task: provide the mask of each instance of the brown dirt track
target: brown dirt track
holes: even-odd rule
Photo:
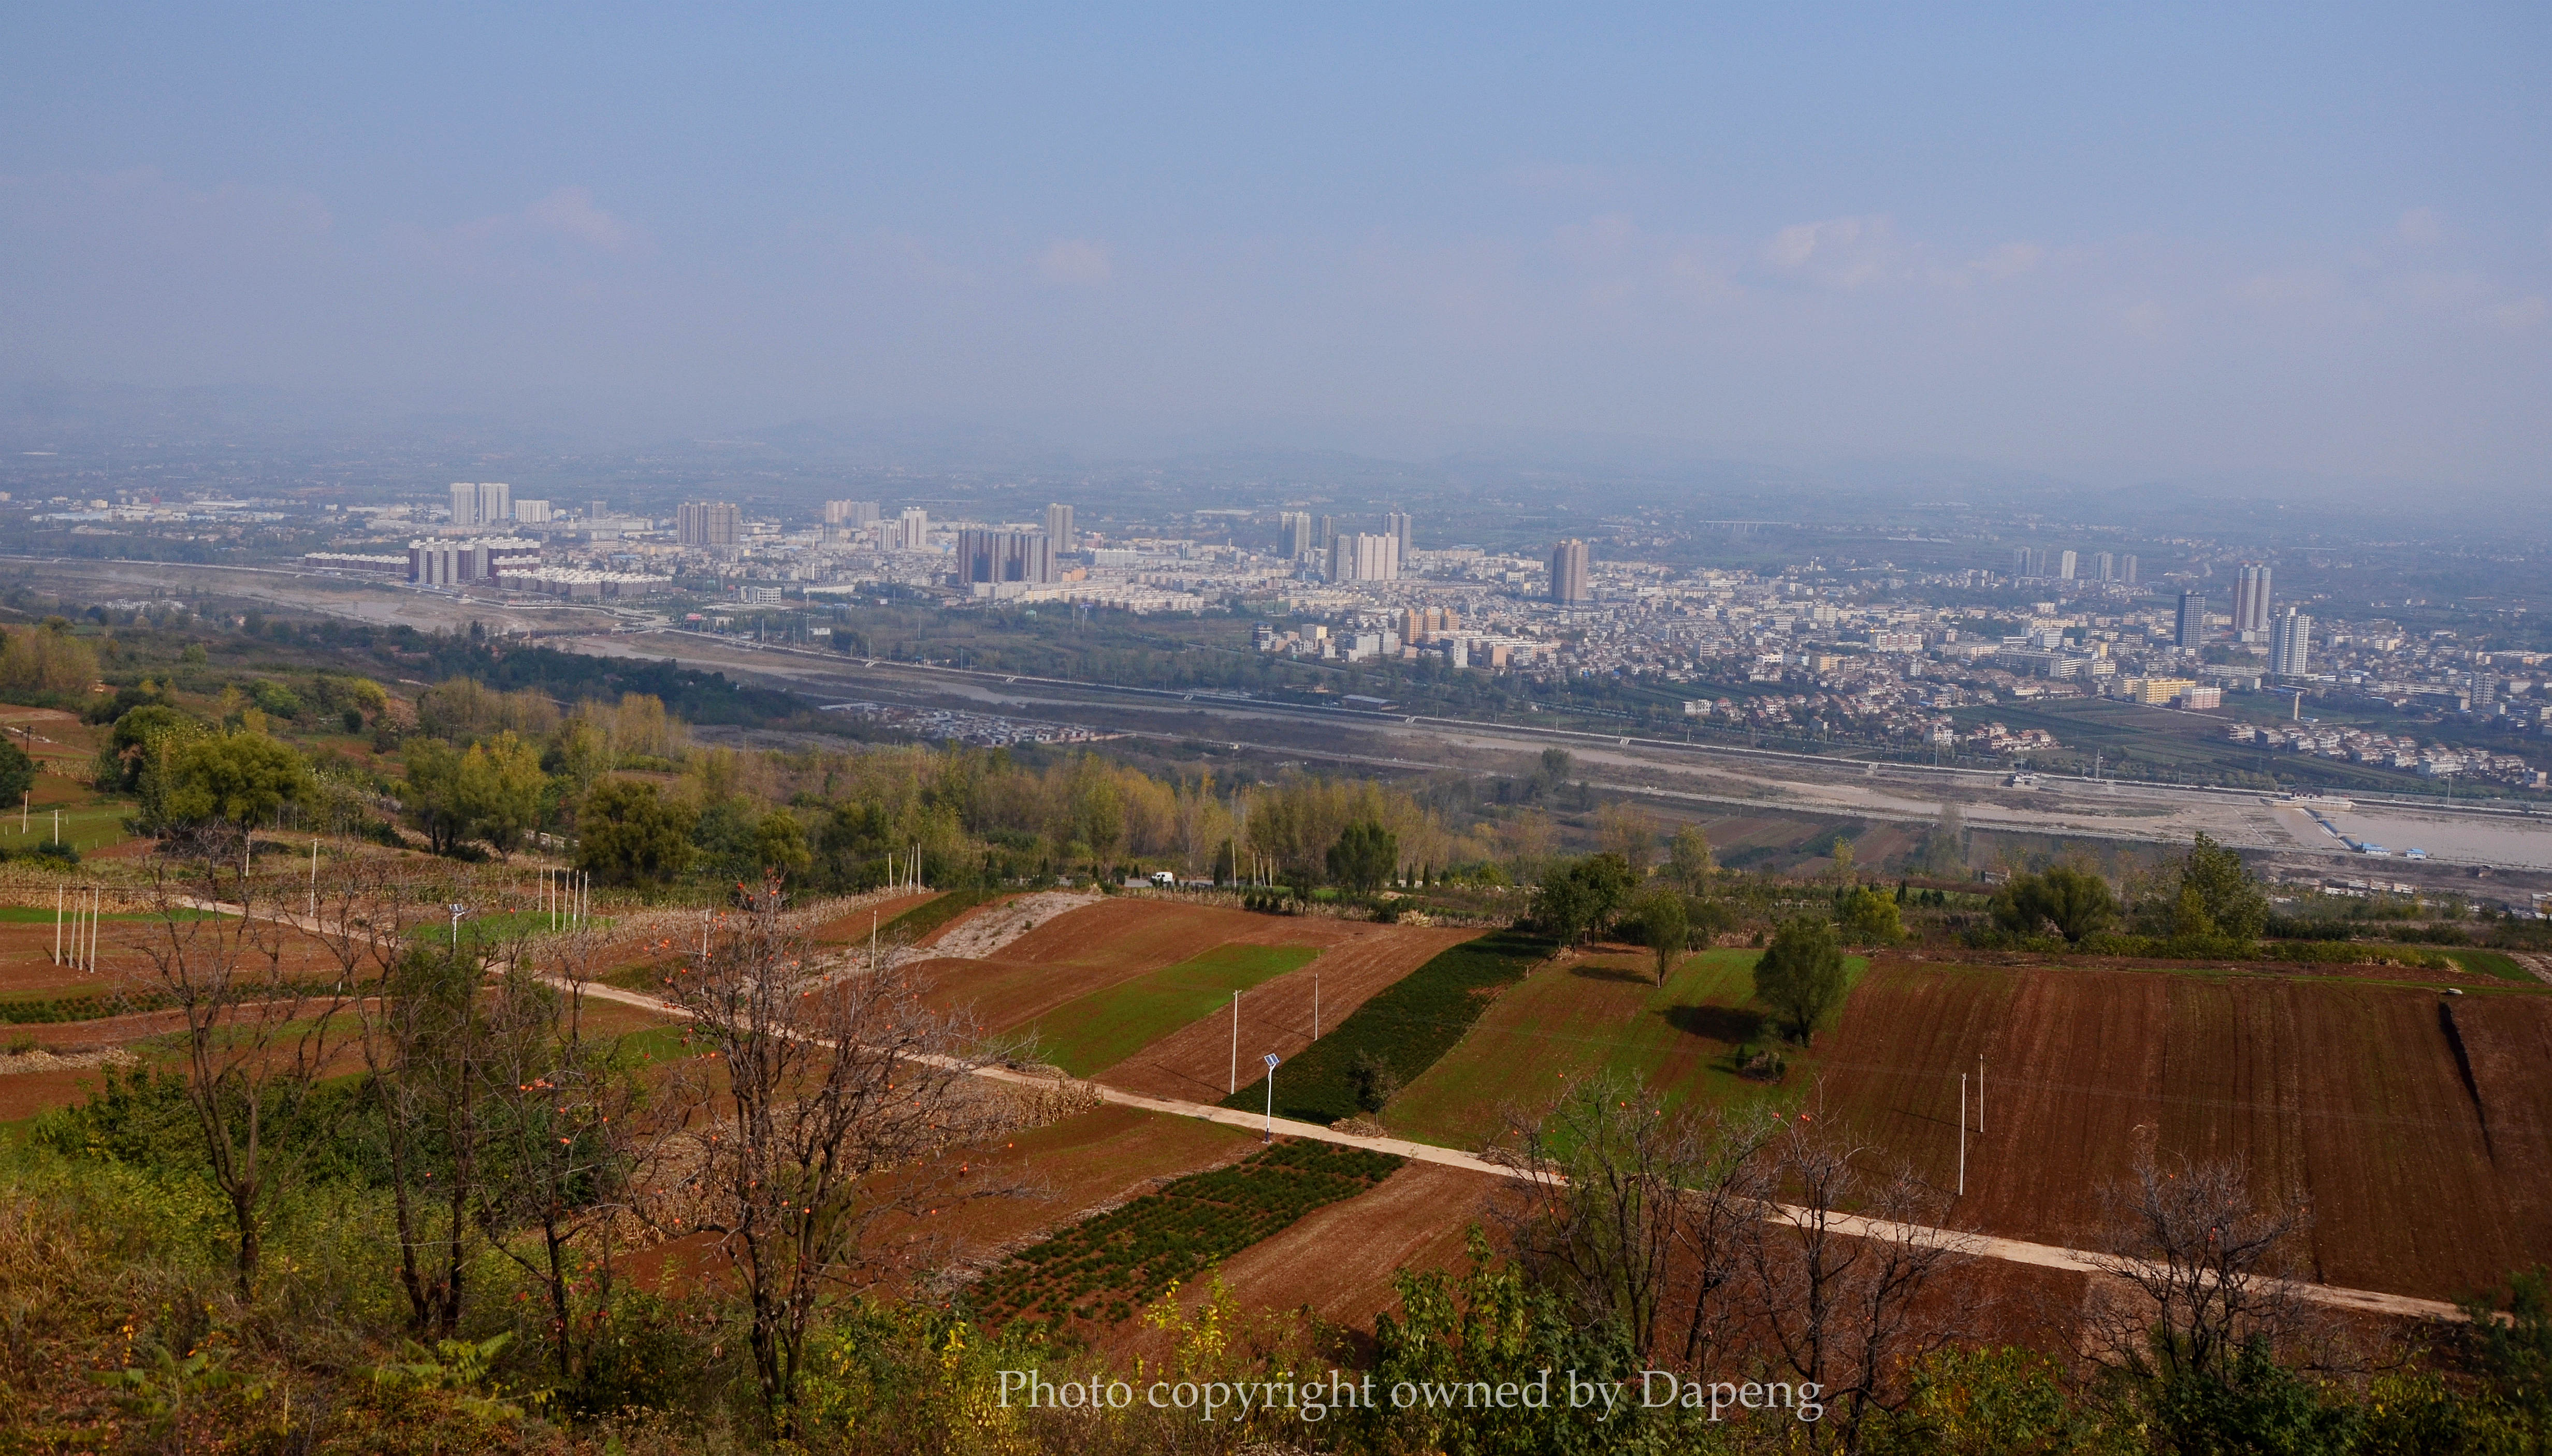
[[[1960,1074],[1988,1059],[1983,1132],[1969,1132],[1967,1192],[1951,1216],[1988,1233],[2075,1246],[2092,1240],[2100,1221],[2100,1189],[2125,1177],[2143,1146],[2173,1158],[2245,1158],[2256,1185],[2303,1196],[2314,1211],[2308,1277],[2320,1282],[2441,1299],[2455,1298],[2552,1254],[2552,1119],[2544,1069],[2552,1051],[2552,997],[2524,994],[2440,996],[2430,990],[2328,979],[2064,969],[1988,969],[1899,963],[1876,966],[1859,985],[1826,1053],[1825,1112],[1945,1188],[1956,1184]],[[2473,1060],[2476,1092],[2468,1092],[2438,1012],[2448,998]]]
[[[1294,945],[1327,949],[1394,927],[1314,917],[1284,917],[1149,898],[1121,898],[1087,906],[1050,919],[1003,949],[1001,957],[983,960],[937,959],[920,963],[919,974],[932,985],[932,1000],[945,1005],[971,1005],[987,1031],[1014,1029],[1076,998],[1227,944]]]
[[[1252,988],[1241,996],[1240,1038],[1244,1058],[1251,1062],[1267,1051],[1289,1059],[1311,1044],[1314,979],[1318,976],[1323,1029],[1332,1028],[1366,1000],[1451,946],[1479,937],[1478,929],[1352,925],[1344,927],[1357,932],[1327,950],[1310,965]],[[1133,1056],[1098,1074],[1096,1081],[1126,1091],[1176,1099],[1215,1102],[1226,1094],[1230,1068],[1230,1018],[1217,1012],[1160,1039]]]

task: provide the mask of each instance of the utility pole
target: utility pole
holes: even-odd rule
[[[1980,1136],[1985,1129],[1984,1116],[1984,1100],[1985,1059],[1979,1053],[1978,1062],[1976,1092],[1976,1131]]]
[[[1962,1073],[1958,1180],[1958,1194],[1963,1197],[1967,1157],[1967,1076]]]
[[[1227,1086],[1227,1095],[1236,1093],[1237,1041],[1239,1025],[1240,991],[1235,989],[1232,996],[1231,1015],[1231,1045],[1229,1078]]]
[[[1275,1054],[1269,1053],[1263,1057],[1266,1069],[1267,1085],[1266,1127],[1262,1139],[1262,1143],[1272,1143],[1272,1089],[1273,1073],[1281,1061]]]
[[[1321,1036],[1321,973],[1316,969],[1315,974],[1315,997],[1313,1038],[1316,1042]]]

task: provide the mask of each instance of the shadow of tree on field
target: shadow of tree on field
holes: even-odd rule
[[[1763,1039],[1766,1019],[1762,1012],[1749,1008],[1707,1004],[1671,1006],[1663,1012],[1668,1024],[1678,1031],[1732,1044],[1748,1043]]]

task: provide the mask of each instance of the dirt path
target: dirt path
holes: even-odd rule
[[[1509,1179],[1523,1176],[1513,1168],[1450,1149],[1397,1139],[1353,1136],[1322,1125],[1263,1116],[1201,1103],[1145,1095],[1100,1085],[1099,1092],[1108,1102],[1244,1129],[1388,1153],[1417,1162]],[[1879,1239],[1910,1238],[1951,1246],[1967,1255],[2080,1274],[2108,1277],[2097,1257],[2068,1248],[1843,1215],[1826,1219],[1827,1226],[1849,1236]],[[2314,1284],[2295,1284],[2296,1297],[2327,1306],[2389,1316],[2452,1320],[2463,1317],[2452,1303],[2377,1292]],[[680,1016],[680,1009],[654,997],[603,986],[587,986],[585,993]],[[1024,1085],[1050,1085],[1047,1081],[995,1067],[972,1067],[973,1076]],[[1807,1216],[1803,1208],[1765,1204],[1765,1215],[1795,1222]]]
[[[1366,1000],[1453,945],[1478,937],[1476,929],[1370,926],[1352,927],[1364,931],[1324,952],[1308,966],[1250,989],[1240,996],[1239,1045],[1251,1076],[1262,1053],[1290,1059],[1312,1043],[1316,988],[1322,1028],[1332,1028]],[[1227,1095],[1232,1056],[1232,1021],[1227,1012],[1218,1011],[1174,1032],[1097,1076],[1105,1085],[1149,1095],[1208,1100]]]

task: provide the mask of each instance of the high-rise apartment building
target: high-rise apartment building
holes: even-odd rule
[[[2301,677],[2308,674],[2308,643],[2313,619],[2290,605],[2276,618],[2271,653],[2271,673],[2279,676]]]
[[[874,524],[881,518],[878,502],[871,500],[832,500],[824,503],[824,523],[828,526],[837,526],[854,530]]]
[[[1315,549],[1325,557],[1329,553],[1339,534],[1334,516],[1324,514],[1317,517]]]
[[[967,583],[1025,582],[1035,584],[1050,583],[1056,578],[1051,537],[1038,532],[965,527],[958,532],[958,579]]]
[[[2203,647],[2206,631],[2207,599],[2203,593],[2182,592],[2179,598],[2174,644],[2177,648],[2193,651]]]
[[[2233,631],[2244,641],[2260,641],[2254,634],[2268,634],[2271,626],[2271,567],[2258,564],[2245,564],[2238,570],[2233,608]]]
[[[1413,547],[1413,519],[1408,513],[1396,511],[1386,514],[1385,533],[1397,541],[1398,560],[1406,564],[1411,558]]]
[[[2118,579],[2127,584],[2136,584],[2138,580],[2139,564],[2136,555],[2125,555],[2120,559]]]
[[[512,502],[512,516],[515,521],[526,524],[548,524],[553,515],[550,501],[544,500],[522,499]]]
[[[2076,551],[2066,550],[2060,553],[2056,574],[2060,579],[2072,580],[2076,578],[2078,560]]]
[[[1566,539],[1555,544],[1549,558],[1550,594],[1553,602],[1561,604],[1584,604],[1592,600],[1587,543],[1578,539]]]
[[[1300,561],[1313,555],[1315,518],[1308,512],[1280,511],[1275,549],[1278,555]]]
[[[736,546],[742,537],[741,507],[731,502],[685,502],[678,506],[676,521],[678,544],[687,547],[711,548]]]
[[[1328,576],[1332,581],[1397,579],[1400,572],[1397,538],[1389,535],[1348,533],[1334,536],[1328,555]]]
[[[1072,550],[1076,539],[1074,506],[1062,503],[1050,503],[1044,509],[1045,532],[1053,552],[1067,552]]]
[[[903,509],[899,520],[897,545],[903,550],[913,551],[927,549],[929,526],[927,511],[923,508],[909,506]]]
[[[2101,552],[2095,554],[2092,560],[2092,575],[2094,579],[2104,582],[2115,580],[2115,557],[2113,553]]]
[[[452,524],[461,527],[474,527],[497,524],[512,518],[512,504],[509,484],[501,482],[453,482],[450,487]]]

